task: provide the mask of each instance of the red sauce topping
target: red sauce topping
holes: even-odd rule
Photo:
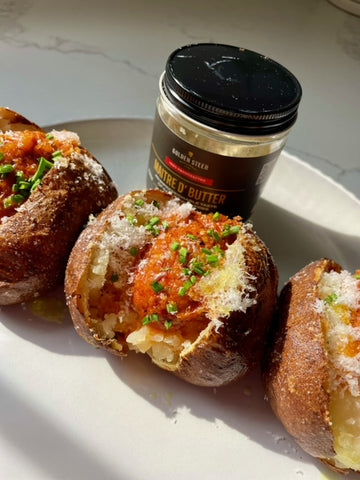
[[[18,132],[8,132],[0,134],[0,219],[5,216],[9,217],[16,213],[16,209],[23,202],[16,188],[20,177],[26,181],[30,180],[34,176],[38,169],[41,157],[53,163],[53,154],[58,151],[61,151],[63,157],[74,151],[74,146],[73,142],[59,140],[41,131],[20,131]]]
[[[202,214],[198,212],[192,212],[191,216],[185,221],[179,223],[176,218],[168,220],[170,227],[166,232],[155,238],[146,256],[147,260],[145,264],[139,266],[135,276],[133,287],[133,304],[143,322],[151,324],[152,328],[162,330],[171,328],[175,330],[180,329],[185,337],[192,338],[191,329],[197,337],[199,331],[207,325],[209,321],[205,316],[203,303],[192,300],[188,294],[194,284],[198,282],[202,277],[221,265],[227,245],[233,242],[236,234],[223,234],[231,227],[239,231],[242,225],[241,221],[231,220],[222,215],[215,221],[212,214]]]

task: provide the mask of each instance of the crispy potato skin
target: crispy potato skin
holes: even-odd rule
[[[214,327],[204,336],[198,339],[193,348],[186,356],[180,358],[177,375],[191,383],[201,386],[210,386],[215,387],[231,383],[239,379],[254,368],[259,362],[264,348],[268,331],[274,312],[277,297],[278,271],[269,252],[264,244],[253,231],[249,231],[245,239],[245,254],[248,275],[255,277],[254,284],[256,288],[256,303],[244,312],[232,312],[228,318],[222,318],[223,324],[217,331]]]
[[[0,306],[27,301],[55,286],[63,280],[65,268],[71,249],[90,214],[99,212],[118,195],[110,176],[103,170],[100,176],[91,175],[88,164],[79,158],[71,160],[72,168],[64,166],[51,169],[44,178],[42,184],[30,196],[18,211],[0,224]],[[9,122],[10,127],[16,125],[23,118],[14,112],[10,113],[6,110],[7,116],[4,121]],[[91,157],[90,153],[83,149],[83,153]],[[1,116],[4,109],[0,109]],[[28,123],[24,124],[28,129]]]
[[[265,388],[271,407],[286,429],[303,449],[312,456],[322,459],[330,458],[335,455],[329,410],[330,398],[328,388],[329,371],[321,323],[321,315],[315,311],[314,306],[317,296],[317,285],[324,272],[341,271],[341,266],[329,259],[322,259],[308,265],[290,279],[281,291],[276,318],[271,333],[271,340],[264,359],[263,368]]]
[[[263,243],[251,229],[245,239],[246,245],[245,253],[248,274],[256,276],[257,302],[244,313],[234,312],[227,318],[222,319],[224,324],[216,331],[215,325],[194,342],[190,351],[186,351],[180,358],[173,373],[189,383],[201,386],[221,386],[237,380],[259,363],[271,319],[273,315],[277,296],[278,271],[269,252]],[[105,341],[97,336],[89,321],[86,293],[86,273],[91,257],[92,246],[99,242],[112,216],[121,209],[124,197],[119,197],[98,216],[97,221],[83,231],[72,251],[67,268],[65,286],[68,306],[76,329],[85,340],[96,347],[103,348],[117,355],[125,355],[127,350],[126,344],[122,353],[113,348],[112,341]],[[171,198],[167,193],[149,190],[146,194],[160,201]]]

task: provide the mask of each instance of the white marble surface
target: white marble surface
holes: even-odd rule
[[[247,0],[183,0],[179,2],[168,0],[101,0],[64,0],[57,2],[46,0],[0,0],[1,104],[17,110],[43,126],[73,120],[128,117],[153,117],[155,101],[158,91],[158,80],[170,52],[183,44],[211,41],[238,45],[266,54],[286,66],[297,76],[303,87],[303,94],[298,121],[288,141],[287,150],[320,169],[360,197],[360,18],[346,13],[325,0]]]

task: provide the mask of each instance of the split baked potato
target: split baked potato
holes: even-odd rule
[[[15,112],[5,108],[0,109],[0,305],[13,304],[30,300],[50,289],[63,280],[66,265],[71,249],[90,214],[99,212],[117,196],[117,191],[110,177],[99,163],[81,144],[77,134],[66,131],[54,131],[46,133],[36,125]]]
[[[72,251],[66,271],[65,286],[67,302],[76,329],[83,338],[96,347],[104,348],[117,355],[125,355],[131,350],[148,354],[154,363],[193,384],[204,386],[219,386],[236,380],[256,365],[259,361],[276,301],[278,273],[268,250],[249,225],[244,224],[239,217],[231,219],[221,214],[204,214],[195,210],[193,206],[159,190],[133,191],[120,197],[103,211],[82,233]]]
[[[308,265],[290,279],[281,292],[277,319],[272,333],[270,345],[264,360],[264,378],[267,395],[272,408],[287,430],[307,453],[320,459],[333,468],[343,473],[350,471],[360,471],[360,277],[360,270],[354,276],[332,260],[322,259]]]

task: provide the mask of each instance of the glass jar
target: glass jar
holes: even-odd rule
[[[301,87],[296,78],[286,69],[274,61],[255,52],[227,45],[213,44],[197,44],[183,47],[172,53],[167,61],[166,68],[160,79],[160,93],[157,102],[146,187],[166,190],[193,204],[199,210],[204,212],[217,211],[231,216],[240,215],[245,219],[249,217],[284,145],[296,118],[301,95]]]

